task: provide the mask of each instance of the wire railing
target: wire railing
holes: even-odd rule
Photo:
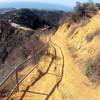
[[[40,50],[35,54],[20,65],[15,68],[6,78],[2,83],[1,85],[0,83],[1,88],[0,89],[3,88],[1,89],[5,89],[7,90],[7,95],[6,93],[7,99],[8,100],[11,95],[15,92],[18,92],[20,89],[20,83],[36,68],[38,68],[38,61],[39,61],[41,56],[45,54],[45,52],[48,52],[48,50],[47,50],[49,46],[51,46],[55,49],[53,50],[57,50],[54,48],[57,47],[61,52],[61,57],[62,55],[61,59],[61,63],[62,62],[60,66],[61,66],[61,76],[59,76],[60,78],[57,82],[52,88],[49,94],[48,93],[45,100],[49,100],[48,99],[53,93],[56,87],[58,87],[60,82],[61,82],[63,75],[64,61],[64,57],[62,51],[60,47],[54,43],[50,41],[48,41],[52,43],[49,44],[49,43]],[[39,79],[43,76],[47,74],[49,69],[52,65],[52,62],[51,62],[47,70]],[[10,85],[10,88],[8,91],[7,88],[9,87],[8,85]],[[56,58],[56,54],[55,52],[55,56]],[[25,69],[27,69],[27,73],[26,71]],[[12,83],[10,83],[11,81]],[[34,67],[31,67],[32,66]],[[13,79],[13,82],[12,81]]]
[[[17,66],[13,68],[13,70],[7,75],[3,78],[4,79],[0,81],[0,98],[9,98],[14,91],[19,91],[19,84],[33,71],[37,66],[37,64],[44,53],[47,52],[49,44],[49,38],[48,40],[47,35],[44,35],[43,32],[40,34],[34,34],[34,37],[38,36],[39,38],[40,36],[41,35],[46,44],[40,47],[42,48],[39,50],[29,58],[24,61],[24,62]]]
[[[64,70],[64,57],[63,52],[60,46],[51,41],[50,42],[53,46],[58,48],[60,50],[61,54],[61,63],[59,67],[61,67],[61,74],[60,78],[56,84],[54,86],[50,92],[45,99],[46,100],[48,100],[51,95],[52,95],[55,90],[59,85],[61,82],[63,78]]]
[[[44,55],[44,51],[45,53],[48,47],[48,44],[46,45],[32,56],[26,60],[21,64],[15,67],[5,78],[0,84],[0,96],[4,98],[4,97],[8,97],[15,91],[19,91],[19,84],[33,71],[36,66],[37,68],[37,63],[42,55]]]
[[[34,70],[37,66],[38,68],[38,63],[42,56],[43,54],[44,56],[45,52],[48,52],[48,48],[49,46],[50,40],[47,36],[46,34],[44,37],[43,37],[47,44],[44,46],[42,46],[42,48],[29,58],[19,65],[14,68],[1,82],[0,85],[0,98],[3,99],[1,98],[8,100],[11,95],[15,92],[18,92],[20,89],[20,83]],[[35,36],[39,36],[42,34],[35,34]],[[47,96],[47,97],[48,98],[50,95]],[[58,83],[59,85],[59,82]]]

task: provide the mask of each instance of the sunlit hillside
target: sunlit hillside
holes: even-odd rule
[[[38,10],[30,9],[13,9],[15,8],[7,9],[1,10],[0,17],[0,100],[100,100],[100,8],[99,4],[93,3],[91,0],[87,3],[83,3],[77,2],[76,6],[74,7],[74,11],[67,12],[61,11]]]

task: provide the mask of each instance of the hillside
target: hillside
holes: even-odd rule
[[[75,31],[72,33],[71,34],[67,39],[69,41],[67,41],[69,45],[70,52],[71,52],[73,57],[74,57],[76,63],[79,64],[79,65],[83,72],[83,74],[85,70],[86,71],[85,74],[94,81],[98,81],[96,80],[100,81],[100,78],[99,73],[100,73],[99,69],[100,71],[99,66],[99,54],[100,50],[99,45],[99,40],[100,30],[99,32],[100,28],[99,26],[100,18],[99,20],[100,15],[99,11],[98,14],[91,19],[87,22],[85,22],[85,25],[81,25],[77,28],[73,30]],[[90,67],[88,70],[87,67]]]
[[[1,8],[0,10],[0,14],[3,14],[7,12],[15,10],[15,8]]]
[[[98,11],[98,14],[94,16],[88,21],[82,24],[77,24],[79,25],[73,24],[70,28],[68,23],[66,23],[59,27],[59,28],[55,34],[56,35],[48,35],[48,38],[51,38],[51,40],[55,49],[53,49],[51,45],[49,49],[48,48],[48,53],[44,55],[45,59],[42,58],[39,62],[38,67],[38,69],[33,70],[31,74],[21,83],[19,92],[15,92],[11,97],[11,99],[15,99],[15,100],[19,99],[30,100],[36,99],[34,100],[68,100],[95,100],[99,100],[100,94],[100,90],[99,81],[100,83],[99,74],[100,66],[98,54],[100,49],[99,46],[99,32],[98,30],[100,29],[99,25],[100,21],[100,14]],[[95,60],[91,64],[88,60],[89,59]],[[87,65],[85,64],[90,63],[89,68],[89,70]],[[23,70],[27,72],[27,69]],[[53,51],[56,50],[56,53]],[[75,29],[72,31],[70,30]],[[59,84],[56,83],[60,82],[59,83]],[[72,28],[75,27],[77,28]]]
[[[20,9],[17,9],[9,11],[3,14],[0,14],[0,18],[7,21],[14,22],[18,24],[23,25],[23,26],[31,28],[35,30],[42,27],[42,28],[46,25],[50,26],[51,28],[55,28],[57,29],[59,25],[59,23],[62,18],[66,18],[67,14],[68,16],[69,14],[63,11],[55,11],[43,10],[39,10],[31,9],[24,8]]]
[[[17,27],[15,23],[9,23],[5,21],[1,20],[0,23],[0,82],[8,75],[11,71],[12,70],[17,66],[27,59],[36,52],[43,46],[46,44],[38,37],[38,34],[40,34],[41,28],[40,30],[36,30],[36,31],[30,28],[29,28],[22,26],[21,26],[17,24]]]
[[[2,78],[1,76],[2,79],[17,65],[18,65],[26,59],[35,52],[41,48],[41,44],[42,46],[46,43],[43,43],[43,40],[38,40],[40,39],[36,36],[34,38],[34,34],[37,35],[40,34],[41,36],[43,32],[44,35],[45,33],[48,34],[51,32],[53,32],[54,33],[57,28],[62,17],[66,16],[66,13],[62,11],[53,11],[43,10],[25,9],[15,9],[11,8],[13,9],[2,9],[2,11],[5,11],[1,14],[0,15],[0,70],[0,75],[2,75],[3,72],[4,74]],[[8,71],[4,73],[4,70],[5,72],[8,68]],[[38,45],[35,45],[36,44]]]
[[[61,11],[53,11],[26,9],[21,9],[13,11],[9,11],[5,13],[0,15],[1,18],[0,23],[0,81],[0,99],[7,99],[7,96],[11,100],[99,100],[100,98],[100,40],[100,12],[95,4],[91,8],[91,4],[85,4],[80,4],[76,7],[74,12],[70,12],[66,13]],[[88,9],[88,11],[84,9]]]
[[[100,13],[97,14],[97,15],[92,18],[87,22],[83,25],[80,25],[80,27],[76,28],[73,33],[69,36],[70,29],[66,26],[68,26],[68,24],[65,24],[59,28],[54,37],[53,40],[56,43],[62,48],[64,56],[65,61],[64,64],[64,75],[61,83],[58,89],[58,90],[61,94],[59,95],[62,95],[62,100],[68,100],[66,99],[73,100],[99,100],[100,96],[100,88],[99,84],[100,80],[100,59],[99,52],[100,48],[99,43],[100,38],[99,37],[100,31],[98,31],[100,28]],[[88,41],[86,37],[88,36],[86,35],[92,36],[92,40],[90,37],[89,40],[91,39],[91,41]],[[89,63],[90,63],[89,68],[88,70],[88,66],[85,65]],[[54,92],[54,96],[56,99],[56,92]],[[89,62],[88,59],[92,60],[92,62]]]

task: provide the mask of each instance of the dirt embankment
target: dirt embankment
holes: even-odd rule
[[[85,23],[85,24],[78,26],[80,27],[74,28],[74,29],[70,35],[70,36],[68,35],[69,31],[68,24],[65,24],[61,26],[60,27],[52,40],[61,47],[64,55],[64,74],[63,79],[57,90],[58,92],[55,92],[53,96],[56,98],[57,93],[59,92],[62,98],[62,100],[99,100],[100,96],[100,88],[99,84],[100,78],[100,58],[99,54],[100,50],[100,43],[99,45],[100,37],[100,31],[99,33],[100,27],[100,15],[99,13],[91,19],[86,22]]]

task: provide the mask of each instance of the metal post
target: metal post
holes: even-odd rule
[[[44,39],[46,43],[46,34],[44,34]]]
[[[16,79],[17,91],[19,91],[19,87],[18,78],[18,73],[16,69]]]
[[[38,57],[39,59],[38,54],[36,58],[37,60],[37,70],[38,68],[38,64],[39,60]]]

